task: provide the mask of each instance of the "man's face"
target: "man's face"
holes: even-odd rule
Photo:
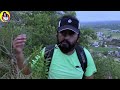
[[[74,50],[76,44],[78,39],[78,34],[70,30],[64,30],[60,32],[58,32],[57,39],[57,44],[58,44],[60,49],[63,53],[67,53],[73,50]],[[59,46],[59,44],[60,44],[60,45]]]

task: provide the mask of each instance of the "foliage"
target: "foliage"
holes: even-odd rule
[[[32,72],[31,78],[34,79],[47,79],[48,75],[48,71],[47,73],[48,69],[48,67],[47,67],[49,63],[50,62],[46,62],[48,61],[44,59],[44,57],[42,49],[42,44],[40,48],[41,49],[37,49],[33,51],[35,52],[30,55],[28,63],[29,63],[29,67],[31,68]]]
[[[34,51],[39,50],[42,44],[42,48],[47,45],[56,43],[56,33],[58,22],[57,23],[58,18],[65,14],[68,14],[75,15],[75,13],[73,10],[70,14],[70,11],[66,12],[63,11],[64,13],[57,11],[10,11],[11,15],[11,19],[10,22],[6,23],[2,23],[3,25],[4,26],[0,28],[0,62],[5,64],[2,65],[10,66],[8,68],[2,67],[0,67],[1,73],[1,78],[25,78],[27,77],[22,77],[21,71],[18,71],[17,67],[16,66],[16,60],[13,47],[12,46],[13,39],[17,36],[21,34],[26,34],[27,37],[27,41],[25,46],[24,51],[25,58],[29,58],[32,54],[33,56]],[[38,70],[40,69],[36,67],[35,72],[36,70],[36,74],[35,75],[33,71],[33,77],[31,78],[45,78],[43,73],[44,72],[40,71],[43,76],[39,76],[37,73],[37,71],[38,73],[37,68]],[[40,64],[35,64],[42,68],[40,70],[46,70],[41,67],[44,67],[44,65],[42,61],[44,61],[42,58],[39,63]],[[13,72],[15,69],[16,73]]]
[[[92,41],[93,40],[97,39],[97,37],[95,33],[92,29],[81,29],[80,39],[79,43],[83,46],[87,47],[91,45],[90,44]]]
[[[103,58],[99,57],[94,57],[95,65],[96,63],[97,73],[95,75],[95,79],[120,79],[120,71],[119,68],[120,70],[119,64],[120,66],[120,62],[115,61],[113,57],[106,57],[108,58],[101,57]]]

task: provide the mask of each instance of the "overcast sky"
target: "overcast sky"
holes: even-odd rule
[[[116,20],[120,20],[120,11],[76,11],[77,17],[80,21],[81,22],[88,22],[91,21],[89,22],[94,21],[107,21]]]

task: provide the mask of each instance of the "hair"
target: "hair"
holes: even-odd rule
[[[4,16],[4,12],[5,13],[7,17],[9,15],[5,12],[4,11],[2,16]]]

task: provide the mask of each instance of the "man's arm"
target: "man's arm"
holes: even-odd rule
[[[85,74],[85,79],[94,79],[94,73],[98,72],[97,71],[94,61],[90,53],[87,49],[84,49],[87,59],[87,66]]]
[[[24,64],[25,58],[24,60],[24,55],[21,51],[21,53],[16,53],[17,64],[19,69],[22,70],[23,74],[27,75],[31,73],[30,69],[29,68],[25,62]]]
[[[85,79],[94,79],[94,75],[90,75],[92,76],[85,76]]]
[[[22,34],[23,35],[18,35],[13,42],[13,48],[14,48],[17,61],[18,68],[21,70],[22,70],[23,74],[27,75],[30,74],[30,70],[28,66],[24,63],[25,59],[24,58],[23,50],[26,40],[26,35]]]

